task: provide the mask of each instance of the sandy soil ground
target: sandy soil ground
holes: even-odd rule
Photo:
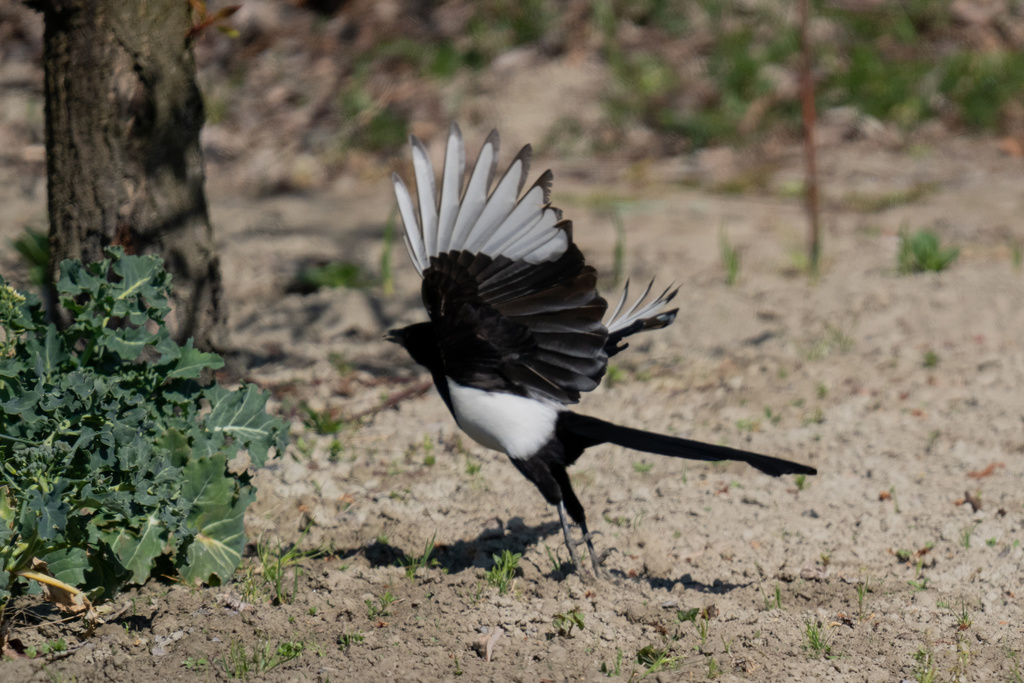
[[[622,423],[806,461],[819,469],[818,477],[771,479],[743,466],[693,464],[606,447],[591,450],[571,471],[611,576],[588,585],[566,566],[556,514],[503,457],[462,438],[433,389],[323,436],[301,423],[299,404],[349,417],[419,386],[425,377],[398,349],[379,340],[386,327],[421,319],[417,279],[403,251],[394,251],[396,295],[386,298],[380,288],[285,294],[299,266],[325,257],[358,261],[374,272],[382,251],[381,227],[392,204],[385,178],[339,181],[325,193],[258,199],[216,193],[213,208],[231,302],[231,338],[237,372],[274,390],[277,409],[296,416],[292,450],[258,475],[259,497],[248,515],[249,536],[273,548],[323,549],[282,582],[285,601],[276,605],[254,548],[231,585],[200,589],[155,581],[118,599],[128,610],[88,638],[57,624],[22,630],[27,645],[65,638],[71,652],[2,664],[13,680],[219,680],[244,673],[263,680],[596,680],[600,679],[808,681],[1021,680],[1024,648],[1023,497],[1024,276],[1011,254],[1022,243],[1020,161],[1001,156],[993,141],[953,139],[897,153],[867,142],[823,150],[826,219],[824,273],[814,282],[799,271],[805,222],[798,199],[786,198],[785,186],[800,175],[796,149],[771,171],[767,192],[727,195],[674,183],[678,168],[550,161],[557,175],[553,200],[575,221],[577,241],[602,274],[612,272],[615,231],[606,206],[616,201],[627,233],[624,269],[635,281],[679,282],[679,321],[638,341],[616,360],[612,380],[581,402],[580,411]],[[897,276],[896,253],[900,226],[931,228],[963,252],[944,273]],[[45,209],[45,184],[5,167],[5,240]],[[507,594],[490,585],[485,574],[504,549],[523,554]],[[720,230],[741,252],[739,283],[728,287],[719,254]],[[408,578],[398,559],[420,554],[433,538],[437,563]],[[299,656],[262,673],[259,654],[289,651]],[[3,273],[20,273],[11,253],[3,252]],[[898,197],[910,187],[927,187],[909,202]],[[582,623],[565,633],[575,612]]]

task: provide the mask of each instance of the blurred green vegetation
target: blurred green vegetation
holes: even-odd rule
[[[578,129],[578,136],[591,135],[590,152],[613,146],[631,129],[641,125],[675,144],[663,146],[665,150],[753,140],[766,135],[800,135],[799,73],[800,43],[794,3],[784,0],[753,3],[727,0],[592,0],[584,7],[551,0],[484,0],[467,6],[468,18],[449,36],[432,35],[429,27],[416,35],[391,36],[356,57],[337,102],[346,126],[341,144],[384,153],[400,148],[408,135],[410,107],[384,101],[379,88],[372,87],[373,74],[404,75],[442,85],[466,76],[469,89],[487,66],[516,47],[530,46],[544,59],[583,52],[605,64],[610,74],[603,96],[604,124],[599,134]],[[1006,127],[1007,106],[1021,108],[1024,97],[1024,55],[1009,44],[986,44],[986,51],[973,48],[966,29],[951,18],[951,0],[884,0],[878,3],[842,3],[812,0],[812,43],[818,111],[845,105],[906,130],[937,117],[953,130],[998,132]],[[579,149],[569,133],[579,127],[562,118],[549,134],[551,147]]]

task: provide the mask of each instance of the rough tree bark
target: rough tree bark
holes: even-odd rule
[[[221,275],[204,190],[205,178],[199,136],[204,117],[193,56],[185,35],[192,25],[188,0],[26,0],[27,4],[43,12],[45,20],[44,50],[48,193],[51,262],[54,274],[62,258],[79,258],[87,262],[103,259],[103,247],[119,244],[132,254],[154,253],[163,257],[173,278],[174,319],[170,323],[173,336],[180,342],[192,336],[201,348],[217,347],[223,324]]]

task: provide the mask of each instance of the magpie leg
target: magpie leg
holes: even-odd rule
[[[588,530],[585,520],[579,523],[583,535],[581,541],[575,541],[572,537],[570,524],[564,502],[560,501],[557,506],[566,545],[572,562],[578,571],[582,571],[575,548],[585,542],[588,549],[595,576],[601,577],[600,559],[595,550],[592,541],[593,534]]]
[[[575,548],[576,544],[573,540],[564,501],[559,501],[557,507],[566,545],[573,564],[579,572],[580,566]],[[588,538],[588,546],[590,542]]]
[[[586,543],[590,556],[595,575],[596,576],[601,576],[601,570],[599,564],[599,558],[592,543],[592,535],[588,529],[585,521],[580,523],[581,530],[583,534],[583,539]]]

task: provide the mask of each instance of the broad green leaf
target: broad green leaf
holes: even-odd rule
[[[173,428],[167,430],[155,443],[157,447],[168,452],[170,458],[170,462],[176,467],[182,467],[186,462],[191,452],[187,437],[178,429]]]
[[[222,396],[206,419],[205,426],[211,430],[224,432],[244,443],[249,451],[252,462],[256,467],[262,467],[266,460],[270,445],[282,445],[281,433],[287,429],[283,421],[267,414],[265,409],[268,396],[253,385],[247,385],[244,389]]]
[[[227,459],[220,455],[194,459],[185,466],[182,473],[183,477],[181,497],[190,507],[188,521],[193,522],[203,515],[213,511],[221,511],[230,506],[234,493],[234,482],[226,476]]]
[[[241,487],[236,496],[237,481],[226,477],[226,458],[219,455],[194,460],[185,467],[182,497],[192,505],[188,518],[188,528],[195,533],[183,564],[179,558],[179,570],[185,579],[192,582],[210,582],[213,576],[224,582],[231,576],[240,562],[245,542],[243,517],[244,511],[254,498],[251,487]]]
[[[69,299],[73,301],[79,294],[87,293],[94,298],[98,292],[101,285],[105,283],[105,279],[98,277],[90,271],[88,267],[76,260],[63,260],[60,265],[60,275],[56,288],[62,299]],[[74,308],[79,308],[76,303]]]
[[[145,582],[154,566],[154,560],[163,552],[164,544],[163,538],[164,527],[155,514],[151,514],[143,522],[141,533],[123,528],[115,532],[107,532],[103,536],[121,563],[131,574],[129,581],[140,585]]]
[[[65,481],[58,481],[50,492],[44,495],[37,489],[30,489],[26,496],[26,504],[22,511],[21,520],[22,527],[43,540],[52,540],[61,534],[67,523],[67,517],[70,507],[61,497],[69,483]]]
[[[0,378],[16,378],[21,377],[26,370],[26,364],[20,359],[0,359]]]
[[[8,401],[0,403],[0,418],[5,414],[10,415],[21,415],[27,419],[32,419],[36,417],[34,408],[45,394],[41,383],[34,388],[23,392]]]
[[[86,588],[90,599],[94,601],[101,597],[110,598],[116,595],[119,589],[128,581],[131,574],[124,568],[105,542],[97,542],[98,549],[91,550],[89,557],[89,569],[86,573]],[[96,544],[96,538],[92,541]]]
[[[162,259],[153,255],[143,256],[122,256],[113,263],[111,270],[122,278],[116,296],[117,300],[122,301],[136,299],[142,296],[149,306],[159,309],[167,309],[166,298],[161,290],[166,286],[167,276],[162,270]]]
[[[102,344],[123,359],[130,361],[136,360],[146,347],[154,343],[157,339],[157,335],[148,331],[143,327],[132,328],[127,327],[114,330],[106,330],[102,338]]]
[[[175,360],[181,356],[181,350],[177,343],[167,335],[162,335],[155,346],[156,351],[159,355],[158,365],[165,365],[171,361]]]
[[[81,587],[85,581],[85,573],[89,567],[88,556],[84,548],[71,548],[54,550],[41,556],[40,559],[47,563],[47,568],[55,578],[76,587]]]
[[[83,399],[91,396],[95,393],[97,388],[94,376],[80,371],[73,371],[65,375],[63,384],[66,388],[75,394],[78,398]]]
[[[208,457],[216,454],[224,450],[225,438],[224,433],[220,432],[211,433],[199,427],[197,427],[189,431],[193,444],[192,448],[195,457]]]
[[[199,376],[204,368],[218,369],[224,366],[224,359],[214,353],[205,353],[194,348],[193,339],[189,338],[181,349],[181,354],[176,364],[167,374],[167,378],[195,378]]]
[[[55,325],[49,324],[47,328],[43,346],[36,358],[36,370],[37,376],[49,380],[54,372],[65,362],[70,358],[69,354],[65,351],[63,343],[59,336]]]
[[[228,516],[216,520],[211,516],[205,516],[197,521],[200,525],[188,549],[186,564],[178,568],[184,579],[190,582],[202,582],[216,585],[228,581],[241,562],[241,553],[245,545],[243,516],[245,508],[255,499],[254,495],[247,492],[230,510]]]

